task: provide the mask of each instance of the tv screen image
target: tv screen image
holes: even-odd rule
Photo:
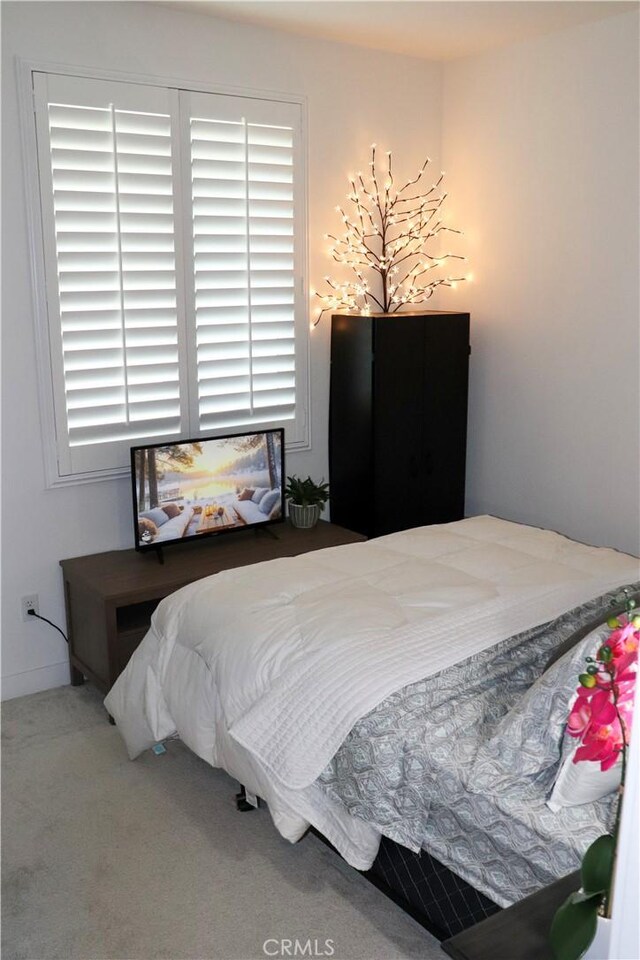
[[[283,467],[284,438],[282,429],[157,445],[134,446],[131,451],[136,548],[143,549],[213,534],[284,520]]]

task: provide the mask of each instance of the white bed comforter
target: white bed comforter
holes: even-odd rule
[[[478,517],[456,523],[420,528],[369,541],[227,571],[188,585],[158,605],[149,632],[105,701],[125,740],[131,757],[176,733],[204,760],[225,770],[267,801],[276,826],[287,839],[297,840],[312,822],[353,865],[365,870],[376,856],[379,834],[322,795],[313,784],[357,720],[402,686],[433,674],[516,633],[553,618],[592,597],[638,577],[639,561],[616,551],[577,544],[557,534],[487,517]]]

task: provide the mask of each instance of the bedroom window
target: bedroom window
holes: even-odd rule
[[[183,94],[189,123],[193,253],[195,283],[191,288],[196,328],[197,415],[200,429],[208,430],[217,426],[234,427],[249,423],[295,418],[295,335],[294,164],[295,150],[290,105],[263,104],[213,95]]]
[[[245,427],[285,426],[288,446],[307,444],[307,321],[304,309],[304,159],[301,150],[301,104],[35,72],[32,76],[36,121],[51,380],[55,426],[55,483],[115,475],[128,469],[129,447],[137,441],[195,437]]]

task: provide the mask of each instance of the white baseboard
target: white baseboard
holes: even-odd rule
[[[69,664],[67,660],[58,663],[1,677],[1,700],[7,700],[69,684],[70,680]]]

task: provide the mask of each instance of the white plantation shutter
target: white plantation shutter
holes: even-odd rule
[[[169,90],[36,74],[35,89],[39,123],[40,173],[44,182],[51,257],[49,287],[52,353],[57,359],[64,396],[58,390],[56,417],[61,473],[73,473],[126,465],[130,443],[139,438],[173,436],[182,430],[174,208],[171,105]]]
[[[196,341],[192,369],[192,410],[201,431],[250,425],[284,425],[289,442],[303,436],[304,408],[296,388],[302,338],[297,331],[305,322],[301,306],[301,236],[296,224],[301,201],[300,109],[297,105],[207,94],[181,93],[183,144],[187,140],[193,220],[192,245],[194,282],[191,303],[196,325]]]
[[[301,150],[301,107],[297,104],[174,90],[164,87],[33,72],[40,188],[58,480],[117,472],[127,466],[132,443],[229,432],[250,426],[285,426],[288,445],[306,443],[305,395],[307,324],[302,306],[304,165]]]

